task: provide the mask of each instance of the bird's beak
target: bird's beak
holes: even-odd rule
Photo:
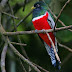
[[[32,6],[31,8],[32,10],[36,8],[37,7]]]

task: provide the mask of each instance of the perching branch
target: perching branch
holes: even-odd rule
[[[55,55],[58,61],[61,63],[60,59],[56,51],[55,45],[54,44],[49,34],[47,33],[46,33],[51,43],[54,50]]]
[[[6,72],[5,67],[5,61],[7,49],[8,44],[6,42],[3,48],[3,50],[1,56],[1,70],[2,72]]]
[[[27,72],[20,58],[17,59],[19,60],[24,72]]]
[[[3,32],[3,35],[9,35],[7,36],[14,35],[18,35],[29,34],[42,33],[53,32],[54,30],[53,29],[50,29],[46,30],[37,30],[27,31],[23,31],[11,32]],[[57,28],[56,29],[55,27],[55,31],[59,31],[68,29],[72,28],[72,25],[63,27]]]

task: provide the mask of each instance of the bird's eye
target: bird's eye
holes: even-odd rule
[[[35,6],[40,7],[40,5],[38,4]]]

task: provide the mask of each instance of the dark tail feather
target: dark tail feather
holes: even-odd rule
[[[52,46],[50,49],[50,46],[44,42],[45,47],[47,51],[47,52],[49,55],[51,59],[52,65],[56,66],[54,65],[56,65],[56,61],[54,52]]]
[[[58,69],[60,70],[61,68],[60,63],[56,60],[54,51],[52,46],[51,45],[51,49],[49,45],[44,42],[45,47],[47,51],[47,52],[49,55],[51,59],[52,65]],[[57,45],[56,47],[56,51],[58,52]],[[57,61],[57,62],[56,63],[56,61]]]

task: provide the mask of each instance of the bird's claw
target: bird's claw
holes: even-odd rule
[[[37,33],[38,31],[36,28],[35,32]]]
[[[45,29],[42,29],[44,35],[45,32]]]
[[[45,31],[45,29],[42,29],[42,31]]]

